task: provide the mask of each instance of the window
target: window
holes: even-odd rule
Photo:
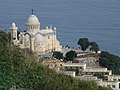
[[[36,44],[37,46],[41,44]]]
[[[108,75],[108,73],[105,73],[105,75]]]
[[[119,89],[120,87],[120,82],[119,84]]]
[[[115,88],[115,85],[112,85],[113,88]]]
[[[82,67],[79,68],[82,69]]]
[[[13,38],[14,41],[16,38]]]
[[[48,36],[48,39],[50,39],[50,36]]]
[[[75,68],[78,69],[78,67]]]

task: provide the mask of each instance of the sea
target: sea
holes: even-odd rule
[[[76,44],[78,43],[79,38],[87,38],[90,40],[88,41],[93,41],[97,42],[101,50],[106,51],[108,51],[119,56],[120,56],[120,0],[0,0],[0,29],[2,29],[6,31],[9,31],[10,25],[11,27],[12,22],[15,22],[20,31],[24,31],[26,27],[26,22],[28,18],[32,13],[32,9],[34,10],[34,14],[39,18],[41,24],[41,28],[44,28],[51,25],[57,27],[57,33],[58,39],[61,43],[63,46],[68,45],[71,47],[75,47],[76,48],[80,46]]]

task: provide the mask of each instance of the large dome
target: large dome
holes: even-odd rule
[[[40,23],[38,19],[35,15],[30,15],[30,16],[27,21],[26,24],[26,30],[28,31],[35,32],[40,30]]]
[[[35,15],[30,15],[30,17],[28,19],[26,24],[29,25],[40,25],[40,23],[38,19]]]

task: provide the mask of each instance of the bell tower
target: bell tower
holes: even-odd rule
[[[13,45],[18,45],[18,39],[17,35],[18,37],[17,32],[18,28],[17,28],[15,23],[13,21],[11,28],[10,26],[11,39],[11,43],[15,44]]]

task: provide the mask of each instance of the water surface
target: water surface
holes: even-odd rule
[[[120,0],[0,0],[0,28],[2,28],[8,30],[12,22],[14,21],[16,22],[19,29],[21,31],[25,30],[25,24],[28,17],[31,13],[31,9],[34,9],[34,12],[40,20],[41,24],[41,28],[45,28],[46,25],[52,25],[57,27],[57,32],[58,38],[60,41],[62,45],[68,45],[72,47],[78,47],[77,43],[78,39],[82,37],[86,37],[90,39],[90,41],[96,41],[99,45],[102,50],[106,50],[111,52],[120,56],[120,37],[119,39],[120,33]]]

